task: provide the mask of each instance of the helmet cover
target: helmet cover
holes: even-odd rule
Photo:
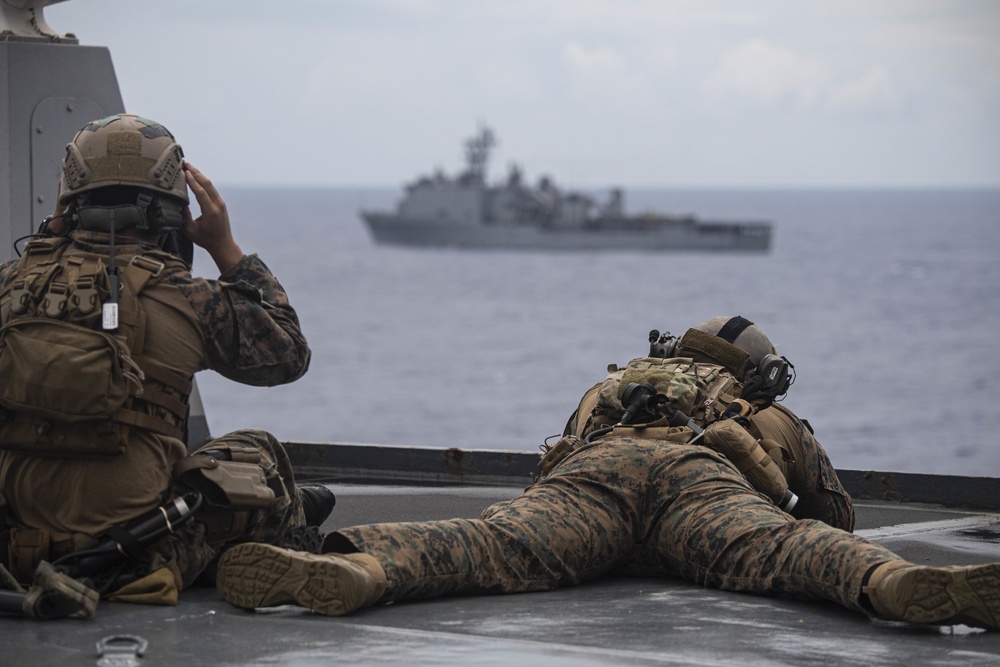
[[[777,354],[775,347],[761,329],[751,322],[740,316],[732,317],[721,316],[713,318],[695,327],[698,330],[722,338],[748,354],[755,367],[766,354]]]
[[[169,131],[157,122],[134,115],[120,114],[93,121],[81,129],[67,146],[61,182],[60,202],[65,204],[76,195],[103,187],[119,185],[132,186],[176,198],[187,204],[189,200],[183,170],[183,151]]]

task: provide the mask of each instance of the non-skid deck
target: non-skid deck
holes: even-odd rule
[[[14,618],[0,618],[0,664],[7,666],[98,665],[95,643],[108,636],[133,635],[149,643],[139,666],[178,665],[188,666],[385,664],[414,665],[718,665],[1000,665],[1000,635],[965,627],[929,628],[877,622],[827,603],[806,603],[708,590],[679,580],[608,578],[585,585],[551,592],[502,596],[447,598],[371,608],[343,618],[326,618],[292,606],[253,612],[241,611],[220,600],[213,589],[186,590],[178,607],[164,608],[102,603],[95,618],[84,621],[40,622]],[[1000,514],[925,505],[858,501],[858,532],[891,547],[913,562],[932,564],[967,564],[1000,560]],[[330,484],[339,502],[325,529],[366,522],[477,516],[488,503],[517,496],[521,487],[399,486]]]

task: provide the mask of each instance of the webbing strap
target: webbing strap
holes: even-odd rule
[[[741,316],[736,316],[729,319],[716,335],[730,343],[735,343],[735,341],[744,330],[754,324]]]
[[[169,369],[162,365],[146,358],[141,365],[143,372],[147,378],[152,379],[181,393],[186,396],[190,394],[192,390],[192,382],[184,376]]]
[[[166,409],[182,421],[186,418],[188,409],[187,403],[158,389],[148,385],[144,385],[142,394],[135,399]]]
[[[185,434],[184,430],[162,419],[150,415],[127,409],[121,409],[115,415],[114,420],[118,422],[153,431],[183,441],[185,440]]]

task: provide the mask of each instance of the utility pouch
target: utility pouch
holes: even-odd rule
[[[220,455],[226,455],[238,460],[227,461],[208,453],[196,453],[180,459],[173,467],[173,476],[176,483],[201,493],[206,501],[195,516],[196,520],[205,525],[206,531],[205,539],[209,545],[216,545],[240,538],[246,534],[252,511],[266,509],[277,500],[273,489],[268,486],[264,471],[259,464],[261,458],[259,452],[250,452],[235,448],[214,452]]]
[[[115,336],[59,320],[46,318],[21,318],[8,323],[0,329],[0,377],[14,381],[0,382],[0,405],[10,411],[8,419],[0,423],[0,449],[44,456],[96,457],[122,454],[128,434],[128,426],[117,421],[123,417],[127,400],[142,393],[142,373],[132,359],[126,345]]]
[[[710,424],[705,430],[703,441],[705,445],[725,456],[739,471],[755,489],[769,498],[781,509],[790,513],[799,499],[789,490],[787,481],[775,460],[747,430],[736,419],[728,419]]]
[[[173,466],[173,475],[175,480],[195,491],[200,492],[209,504],[231,510],[267,509],[275,500],[275,492],[268,486],[264,471],[257,462],[237,461],[224,461],[207,454],[194,454],[183,458]]]
[[[10,572],[20,583],[29,584],[33,580],[35,571],[40,562],[49,559],[50,535],[47,531],[39,529],[19,528],[10,528],[7,558]]]
[[[71,423],[112,419],[131,395],[141,395],[142,372],[132,360],[127,347],[114,336],[59,320],[47,318],[22,318],[4,325],[0,332],[0,377],[13,380],[0,383],[0,404],[10,410],[59,422]]]
[[[576,436],[567,436],[562,438],[553,446],[548,449],[543,455],[538,465],[544,475],[546,475],[560,463],[564,460],[582,444],[582,440]]]

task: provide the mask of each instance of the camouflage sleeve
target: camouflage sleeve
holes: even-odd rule
[[[258,386],[270,386],[292,382],[302,376],[308,368],[311,353],[294,311],[282,286],[256,254],[244,256],[236,265],[217,280],[195,279],[173,279],[174,283],[190,302],[201,324],[208,366],[225,377],[241,383]]]

